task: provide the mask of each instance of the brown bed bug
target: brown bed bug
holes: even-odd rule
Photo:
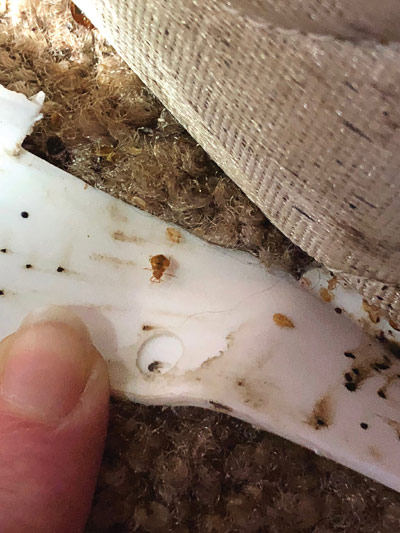
[[[77,6],[72,2],[70,2],[70,8],[72,16],[77,23],[89,29],[94,29],[95,27],[91,22],[84,14],[80,9],[78,6]]]
[[[158,254],[150,258],[150,262],[152,269],[153,276],[150,279],[151,282],[155,282],[160,283],[162,277],[167,268],[170,266],[170,261],[167,257],[162,254]]]

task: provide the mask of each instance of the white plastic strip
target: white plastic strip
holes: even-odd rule
[[[177,227],[165,223],[88,186],[83,182],[24,151],[14,157],[7,142],[7,151],[0,150],[0,338],[10,334],[29,311],[46,304],[69,306],[87,323],[95,343],[108,361],[113,391],[141,402],[197,405],[224,411],[306,446],[400,491],[400,469],[399,362],[384,344],[371,339],[344,313],[338,314],[331,305],[311,294],[283,273],[271,274],[251,255],[209,245]],[[9,94],[6,105],[14,105],[16,113],[22,112],[21,97]],[[27,110],[28,129],[36,117]],[[3,125],[7,115],[0,106]]]
[[[24,95],[6,90],[3,86],[0,85],[0,149],[11,154],[17,154],[25,137],[31,132],[34,123],[42,117],[40,110],[45,98],[44,92],[40,92],[29,101]]]

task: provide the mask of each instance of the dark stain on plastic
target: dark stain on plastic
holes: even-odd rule
[[[331,403],[330,396],[326,395],[315,403],[312,414],[310,416],[307,420],[307,424],[316,430],[327,428],[331,425],[333,416]]]
[[[221,403],[211,400],[209,400],[209,404],[216,409],[226,412],[232,412],[232,408]]]
[[[377,461],[381,461],[382,460],[382,456],[378,449],[374,446],[370,446],[369,445],[368,450],[372,458]]]
[[[121,266],[128,266],[132,267],[136,266],[135,262],[129,260],[125,260],[114,256],[111,256],[100,254],[95,253],[90,256],[91,259],[101,262],[103,262],[111,264],[117,267],[117,268]]]
[[[391,419],[387,419],[387,421],[389,425],[396,433],[398,439],[400,440],[400,423],[396,421]]]
[[[397,342],[393,340],[387,338],[382,330],[374,337],[381,343],[384,344],[391,354],[398,359],[400,359],[400,344]]]
[[[112,238],[117,241],[132,243],[143,243],[144,239],[140,237],[133,235],[127,235],[123,232],[119,230],[120,231],[116,231],[112,234]]]
[[[371,366],[375,371],[379,372],[384,371],[390,369],[391,365],[391,364],[390,360],[386,357],[384,362],[374,362]]]

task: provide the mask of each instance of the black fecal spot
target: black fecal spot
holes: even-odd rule
[[[218,409],[228,412],[232,412],[232,408],[230,407],[215,401],[211,400],[210,399],[209,404]]]
[[[354,374],[358,376],[360,373],[358,368],[353,368],[352,371]]]
[[[27,218],[29,217],[29,213],[25,211],[22,211],[21,213],[21,217],[26,219]]]
[[[387,285],[383,285],[381,289],[382,291],[387,290],[388,286]]]
[[[386,395],[384,391],[381,389],[380,388],[377,392],[378,396],[384,399],[386,399]]]
[[[25,267],[27,269],[31,269],[34,267],[30,264],[26,264]]]
[[[351,374],[349,373],[345,373],[344,376],[347,382],[352,382],[353,380],[353,378]]]
[[[342,309],[338,307],[337,308],[336,306],[335,311],[337,314],[341,314],[342,313]]]
[[[7,253],[8,250],[5,248],[4,248],[0,250],[2,254],[3,253]]]
[[[368,429],[368,424],[364,422],[361,422],[360,424],[361,428],[365,430]]]
[[[375,297],[380,301],[384,300],[382,299],[384,298],[378,295]]]
[[[327,423],[323,420],[319,418],[317,418],[316,423],[320,426],[325,426],[326,424]]]
[[[62,267],[60,265],[57,269],[57,272],[61,273],[65,271],[66,270]]]
[[[4,291],[2,290],[0,290],[0,296],[3,296],[4,295]]]
[[[155,372],[159,371],[162,367],[163,366],[162,362],[158,361],[154,361],[148,365],[148,370],[151,372]]]
[[[337,159],[336,158],[336,162],[339,166],[343,166],[343,162],[341,160]]]
[[[349,207],[352,209],[356,209],[356,206],[354,204],[350,203],[349,202]]]
[[[345,386],[347,390],[352,391],[350,392],[356,391],[357,387],[357,385],[353,382],[347,382],[349,383],[345,383]]]
[[[148,331],[153,329],[153,326],[149,325],[143,325],[142,328],[143,331]]]
[[[352,353],[350,352],[344,352],[345,357],[351,358],[354,359],[357,357]]]

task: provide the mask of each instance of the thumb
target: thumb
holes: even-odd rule
[[[108,414],[109,386],[105,362],[91,343],[87,329],[79,319],[69,311],[58,307],[49,307],[29,315],[18,331],[0,343],[0,531],[4,533],[28,532],[78,532],[83,530],[88,516],[104,445]]]

